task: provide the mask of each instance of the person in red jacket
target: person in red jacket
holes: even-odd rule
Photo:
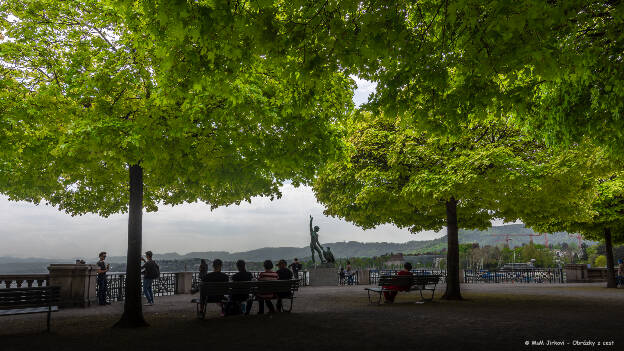
[[[406,291],[407,289],[406,287],[392,286],[385,288],[393,291],[384,291],[385,304],[386,303],[393,303],[398,291]],[[404,269],[398,272],[397,275],[412,275],[411,271],[412,267],[411,263],[407,262],[404,265]]]

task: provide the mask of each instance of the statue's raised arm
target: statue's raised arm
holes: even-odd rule
[[[310,223],[309,221],[310,233],[314,232],[313,231],[313,218],[310,214]]]

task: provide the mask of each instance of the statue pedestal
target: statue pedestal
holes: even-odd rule
[[[337,286],[339,278],[338,271],[336,268],[329,268],[320,267],[308,269],[309,273],[309,286]]]

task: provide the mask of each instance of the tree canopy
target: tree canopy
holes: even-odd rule
[[[593,189],[594,195],[590,204],[591,216],[583,218],[560,218],[556,216],[548,218],[542,220],[541,226],[546,229],[551,231],[562,230],[575,233],[581,233],[585,239],[604,241],[606,248],[606,262],[608,269],[608,287],[616,288],[615,279],[614,259],[613,250],[613,244],[624,243],[624,178],[620,172],[616,172],[607,177],[596,178]]]
[[[314,183],[314,189],[318,200],[326,206],[326,214],[345,218],[365,228],[370,228],[383,223],[392,223],[400,227],[409,227],[411,231],[439,230],[446,225],[449,235],[449,278],[459,273],[453,271],[453,262],[458,260],[457,248],[450,240],[457,242],[457,228],[488,228],[495,217],[511,222],[529,215],[549,217],[556,213],[561,216],[582,216],[591,186],[592,172],[598,171],[602,159],[591,146],[579,146],[564,153],[558,152],[525,135],[517,128],[499,120],[463,125],[463,134],[452,137],[433,135],[420,127],[402,121],[364,113],[354,117],[348,123],[344,158],[328,164]],[[459,296],[459,286],[453,292],[449,282],[446,295]]]
[[[459,121],[476,118],[484,120],[495,114],[513,118],[536,136],[545,137],[552,144],[575,144],[588,137],[611,151],[611,155],[619,157],[624,146],[623,124],[621,117],[624,98],[622,55],[624,48],[624,5],[619,1],[587,0],[553,1],[440,0],[379,2],[374,0],[308,1],[211,1],[177,2],[154,0],[141,2],[143,23],[147,31],[177,49],[194,52],[194,66],[201,67],[202,60],[212,61],[217,53],[226,52],[233,57],[255,52],[262,55],[279,52],[301,61],[312,71],[341,70],[378,83],[372,103],[387,114],[407,115],[423,124],[441,117],[452,123],[429,126],[432,131],[453,132]],[[220,50],[213,39],[232,34],[228,50]],[[257,41],[268,44],[254,47],[244,44]],[[128,6],[139,6],[128,0],[120,1]],[[171,62],[177,56],[165,52]],[[254,20],[252,27],[243,18]]]
[[[232,28],[211,27],[215,58],[209,62],[192,55],[204,49],[192,46],[171,47],[168,42],[142,31],[139,7],[117,8],[106,2],[92,0],[54,1],[39,0],[24,3],[8,2],[0,3],[0,29],[8,39],[0,43],[1,78],[0,95],[2,146],[9,146],[0,153],[0,191],[15,200],[44,201],[74,215],[92,212],[103,216],[129,211],[128,279],[125,311],[134,310],[134,324],[142,324],[140,297],[141,212],[143,208],[154,212],[160,204],[173,205],[188,202],[202,201],[214,207],[241,202],[255,196],[280,196],[279,187],[286,179],[296,185],[310,181],[326,159],[335,153],[339,132],[334,125],[351,110],[353,81],[342,73],[330,71],[305,76],[294,74],[294,66],[301,72],[309,72],[300,60],[273,52],[271,56],[258,54],[270,41],[245,37],[243,46],[260,50],[248,52],[239,47],[239,33]],[[248,33],[257,22],[250,16],[233,16],[239,29]]]
[[[49,153],[32,142],[32,153],[56,158],[46,165],[62,176],[62,187],[55,187],[45,200],[72,213],[96,212],[105,215],[126,210],[128,201],[126,178],[128,164],[140,162],[145,171],[145,207],[154,211],[158,203],[174,204],[199,200],[218,206],[237,202],[255,195],[276,195],[281,180],[289,179],[296,183],[309,181],[318,165],[333,152],[335,133],[332,123],[350,108],[352,81],[338,73],[323,82],[283,78],[280,65],[271,65],[260,57],[249,58],[246,66],[235,72],[227,72],[227,67],[215,66],[203,85],[187,75],[178,76],[178,89],[185,89],[182,97],[158,80],[163,71],[170,73],[150,51],[135,49],[138,34],[130,32],[117,12],[94,1],[57,2],[39,1],[24,7],[9,3],[2,5],[3,24],[7,36],[15,40],[2,42],[2,60],[12,65],[4,68],[3,83],[19,86],[21,111],[3,114],[4,121],[10,121],[18,113],[37,121],[40,134],[49,132],[46,146],[54,144]],[[14,20],[7,19],[8,14],[15,16]]]

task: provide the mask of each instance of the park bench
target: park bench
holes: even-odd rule
[[[371,296],[371,294],[377,293],[378,297],[377,304],[381,304],[382,294],[387,291],[397,291],[393,288],[397,288],[401,291],[419,291],[421,298],[420,303],[427,301],[432,301],[434,297],[436,287],[440,279],[440,275],[394,275],[390,276],[380,276],[378,286],[379,287],[367,288],[369,303],[373,303]],[[427,291],[431,291],[431,298],[425,298],[423,294],[423,290]]]
[[[257,297],[256,294],[274,294],[273,299],[277,299],[279,295],[283,296],[281,300],[290,300],[290,305],[288,309],[284,308],[285,313],[292,310],[294,294],[298,289],[299,285],[299,280],[294,279],[290,280],[253,281],[233,282],[201,282],[199,287],[200,295],[199,299],[194,299],[190,301],[196,304],[197,314],[202,320],[205,316],[206,306],[208,302],[217,302],[228,303],[233,295],[246,296],[245,300],[263,301],[264,299]],[[222,301],[208,301],[209,296],[223,296]]]
[[[57,304],[60,298],[60,287],[54,286],[48,286],[46,287],[33,287],[0,289],[0,316],[41,313],[47,313],[47,331],[50,332],[50,323],[51,313],[59,310]]]

